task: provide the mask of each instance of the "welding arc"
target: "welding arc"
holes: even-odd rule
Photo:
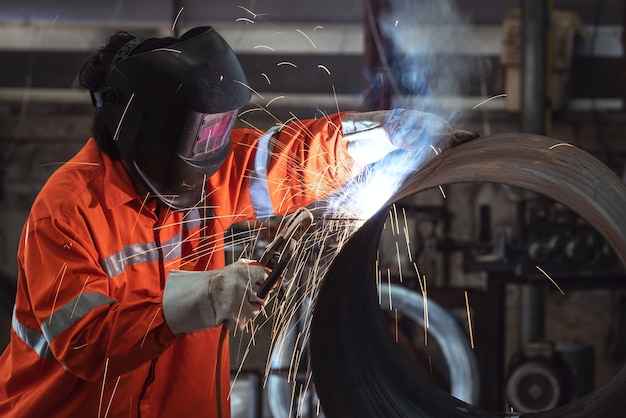
[[[533,413],[514,413],[487,411],[461,401],[436,387],[416,370],[394,341],[382,314],[378,300],[375,279],[375,260],[381,233],[388,210],[394,202],[421,191],[449,184],[469,182],[501,183],[516,186],[548,196],[572,209],[589,222],[607,241],[626,266],[626,187],[619,177],[593,156],[575,147],[549,148],[557,143],[554,139],[528,134],[499,134],[476,139],[446,151],[410,176],[383,208],[362,226],[342,248],[325,276],[315,303],[310,333],[310,354],[314,381],[324,414],[328,417],[417,417],[440,418],[471,417],[510,417],[563,418],[626,417],[626,368],[622,369],[609,383],[582,398],[552,410]]]

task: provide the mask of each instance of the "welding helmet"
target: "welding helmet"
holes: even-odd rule
[[[238,110],[249,101],[251,96],[245,75],[237,58],[225,40],[212,27],[199,27],[190,30],[169,46],[132,54],[133,50],[144,41],[139,38],[133,39],[120,49],[114,58],[108,75],[98,91],[91,93],[95,106],[102,108],[105,120],[122,157],[135,175],[139,177],[148,189],[167,205],[176,210],[188,209],[200,203],[207,178],[219,168],[229,153],[231,141],[230,135]]]

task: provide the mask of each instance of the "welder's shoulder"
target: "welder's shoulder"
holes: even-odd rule
[[[104,198],[105,191],[103,187],[105,170],[101,157],[97,152],[86,152],[87,145],[78,154],[63,165],[51,175],[40,191],[31,208],[31,219],[35,220],[50,217],[62,218],[66,216],[70,216],[82,207],[86,208],[101,205]]]

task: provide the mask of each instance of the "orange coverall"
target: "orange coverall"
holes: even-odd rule
[[[153,199],[137,195],[121,162],[109,159],[91,138],[79,153],[51,176],[35,201],[25,225],[18,250],[18,286],[9,345],[0,358],[0,417],[19,417],[230,417],[228,332],[223,326],[185,335],[173,335],[165,321],[162,308],[163,287],[170,269],[208,270],[224,267],[223,234],[233,223],[257,217],[284,214],[307,205],[347,182],[353,163],[341,134],[341,114],[321,119],[295,122],[272,134],[241,128],[232,132],[233,145],[229,157],[208,182],[206,205],[212,216],[204,220],[201,211],[173,212]]]

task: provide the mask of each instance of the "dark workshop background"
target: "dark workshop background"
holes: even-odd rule
[[[51,173],[80,149],[88,137],[92,110],[89,94],[78,87],[77,74],[83,62],[117,29],[127,29],[146,36],[166,36],[197,25],[214,25],[237,52],[255,92],[252,101],[270,112],[250,112],[239,125],[266,128],[293,115],[304,119],[339,110],[368,110],[421,100],[405,76],[408,57],[434,56],[451,63],[470,57],[475,66],[457,69],[459,84],[453,92],[435,91],[431,110],[451,116],[460,127],[490,134],[522,131],[543,134],[587,150],[626,180],[626,138],[624,36],[625,1],[619,0],[554,1],[550,38],[537,39],[537,51],[547,46],[551,59],[537,69],[522,66],[521,57],[524,39],[522,5],[539,8],[544,1],[459,0],[453,23],[445,18],[423,21],[419,7],[396,22],[420,33],[463,23],[467,35],[425,45],[405,45],[372,35],[370,22],[396,2],[410,5],[412,1],[354,0],[263,0],[234,2],[201,0],[122,0],[95,2],[76,0],[3,0],[0,5],[0,308],[0,347],[8,341],[17,265],[15,255],[21,229],[34,197]],[[489,306],[487,295],[476,309],[492,309],[489,314],[502,319],[501,327],[489,335],[488,341],[477,341],[476,353],[481,369],[481,406],[498,409],[506,403],[504,390],[515,367],[529,355],[542,355],[541,347],[534,353],[527,330],[555,346],[570,344],[581,354],[568,367],[581,369],[578,396],[607,382],[622,366],[626,357],[626,278],[610,250],[576,215],[546,197],[498,184],[465,184],[448,186],[445,200],[439,190],[428,191],[401,203],[410,210],[418,261],[444,307],[455,290],[470,289],[477,300],[495,290],[502,302]],[[566,294],[559,293],[549,281],[526,280],[525,274],[539,264],[567,273],[559,282]],[[267,347],[262,339],[246,361],[240,384],[264,368]],[[250,416],[254,387],[233,392],[234,416]],[[550,79],[545,97],[534,103],[523,103],[523,80],[529,83]],[[397,86],[380,85],[377,75],[388,70],[397,82]],[[381,245],[381,259],[396,257],[394,245]],[[273,416],[266,398],[262,399],[261,416]],[[498,358],[499,364],[486,370],[484,358]],[[464,311],[464,305],[450,306],[450,312]],[[377,46],[385,48],[386,58],[377,54]],[[473,108],[487,98],[505,94],[479,106]],[[233,371],[238,369],[236,352],[233,356]],[[234,338],[234,352],[241,342]]]

